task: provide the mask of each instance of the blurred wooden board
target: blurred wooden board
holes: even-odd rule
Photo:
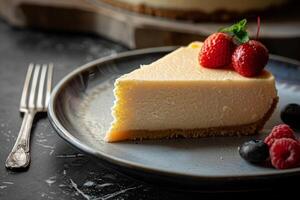
[[[10,23],[16,26],[27,26],[59,30],[92,32],[102,35],[107,38],[121,43],[131,48],[137,48],[168,45],[176,45],[185,44],[194,40],[201,40],[211,33],[228,24],[216,23],[196,23],[184,21],[171,20],[157,17],[153,17],[140,14],[134,13],[110,6],[98,0],[0,0],[0,14]],[[286,39],[300,38],[300,18],[289,19],[270,21],[263,23],[260,36],[263,39],[277,39],[281,40]],[[256,31],[256,23],[249,23],[249,31],[253,36]]]

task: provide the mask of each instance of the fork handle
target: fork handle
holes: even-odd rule
[[[35,111],[27,111],[29,112],[25,112],[22,124],[17,138],[12,150],[7,158],[6,162],[5,164],[6,168],[12,169],[25,168],[29,165],[30,161],[30,134],[33,121],[34,117],[36,113]]]

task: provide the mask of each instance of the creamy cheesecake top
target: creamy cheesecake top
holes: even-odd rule
[[[132,72],[121,77],[119,80],[126,81],[126,80],[135,81],[177,81],[175,82],[185,81],[183,82],[190,81],[228,81],[233,80],[245,82],[254,81],[265,80],[275,81],[274,76],[264,69],[259,76],[248,78],[241,75],[229,67],[226,67],[222,69],[213,69],[205,68],[200,65],[198,61],[198,55],[200,50],[203,43],[201,42],[192,42],[189,46],[180,48],[169,54],[164,57],[167,59],[160,59],[154,62],[149,65],[142,65],[141,67],[143,70],[138,69]]]

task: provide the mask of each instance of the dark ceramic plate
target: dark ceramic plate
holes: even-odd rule
[[[195,139],[153,140],[133,142],[107,143],[103,141],[103,137],[112,120],[111,109],[114,100],[113,93],[113,83],[116,78],[137,68],[142,64],[150,63],[170,52],[176,47],[161,47],[127,52],[100,59],[87,64],[77,69],[65,77],[55,88],[51,97],[48,114],[53,125],[60,136],[72,145],[84,152],[91,155],[112,167],[124,173],[136,176],[145,181],[152,181],[163,184],[167,183],[173,186],[192,186],[210,189],[221,187],[240,186],[244,183],[249,184],[292,176],[300,175],[300,168],[284,170],[278,170],[268,167],[252,165],[240,158],[237,149],[240,144],[251,138],[264,138],[272,126],[281,123],[279,115],[280,109],[288,103],[300,103],[300,62],[277,56],[272,56],[267,67],[276,77],[278,90],[280,98],[279,105],[271,118],[260,135],[249,137],[226,137]]]

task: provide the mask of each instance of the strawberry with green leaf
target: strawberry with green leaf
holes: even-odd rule
[[[235,43],[240,44],[245,43],[249,41],[249,35],[246,29],[247,27],[247,21],[248,20],[244,19],[239,22],[229,27],[223,28],[220,29],[219,32],[227,33],[228,34],[232,37],[235,42]]]
[[[220,68],[226,66],[227,66],[231,63],[231,59],[232,53],[234,49],[234,44],[231,37],[227,34],[219,32],[218,32],[211,35],[205,40],[200,52],[199,57],[199,62],[203,67],[210,68]]]
[[[218,33],[214,33],[205,40],[199,56],[199,60],[200,64],[204,67],[211,68],[218,68],[226,66],[231,64],[236,71],[240,74],[246,77],[251,77],[259,75],[267,63],[269,58],[269,54],[267,48],[260,42],[256,40],[250,40],[249,35],[247,31],[247,21],[248,20],[244,19],[239,22],[229,27],[220,29]],[[217,35],[222,35],[222,38],[226,38],[220,42],[215,39]],[[259,34],[260,26],[260,20],[258,17],[258,24],[257,39]],[[238,46],[232,51],[234,45]]]

